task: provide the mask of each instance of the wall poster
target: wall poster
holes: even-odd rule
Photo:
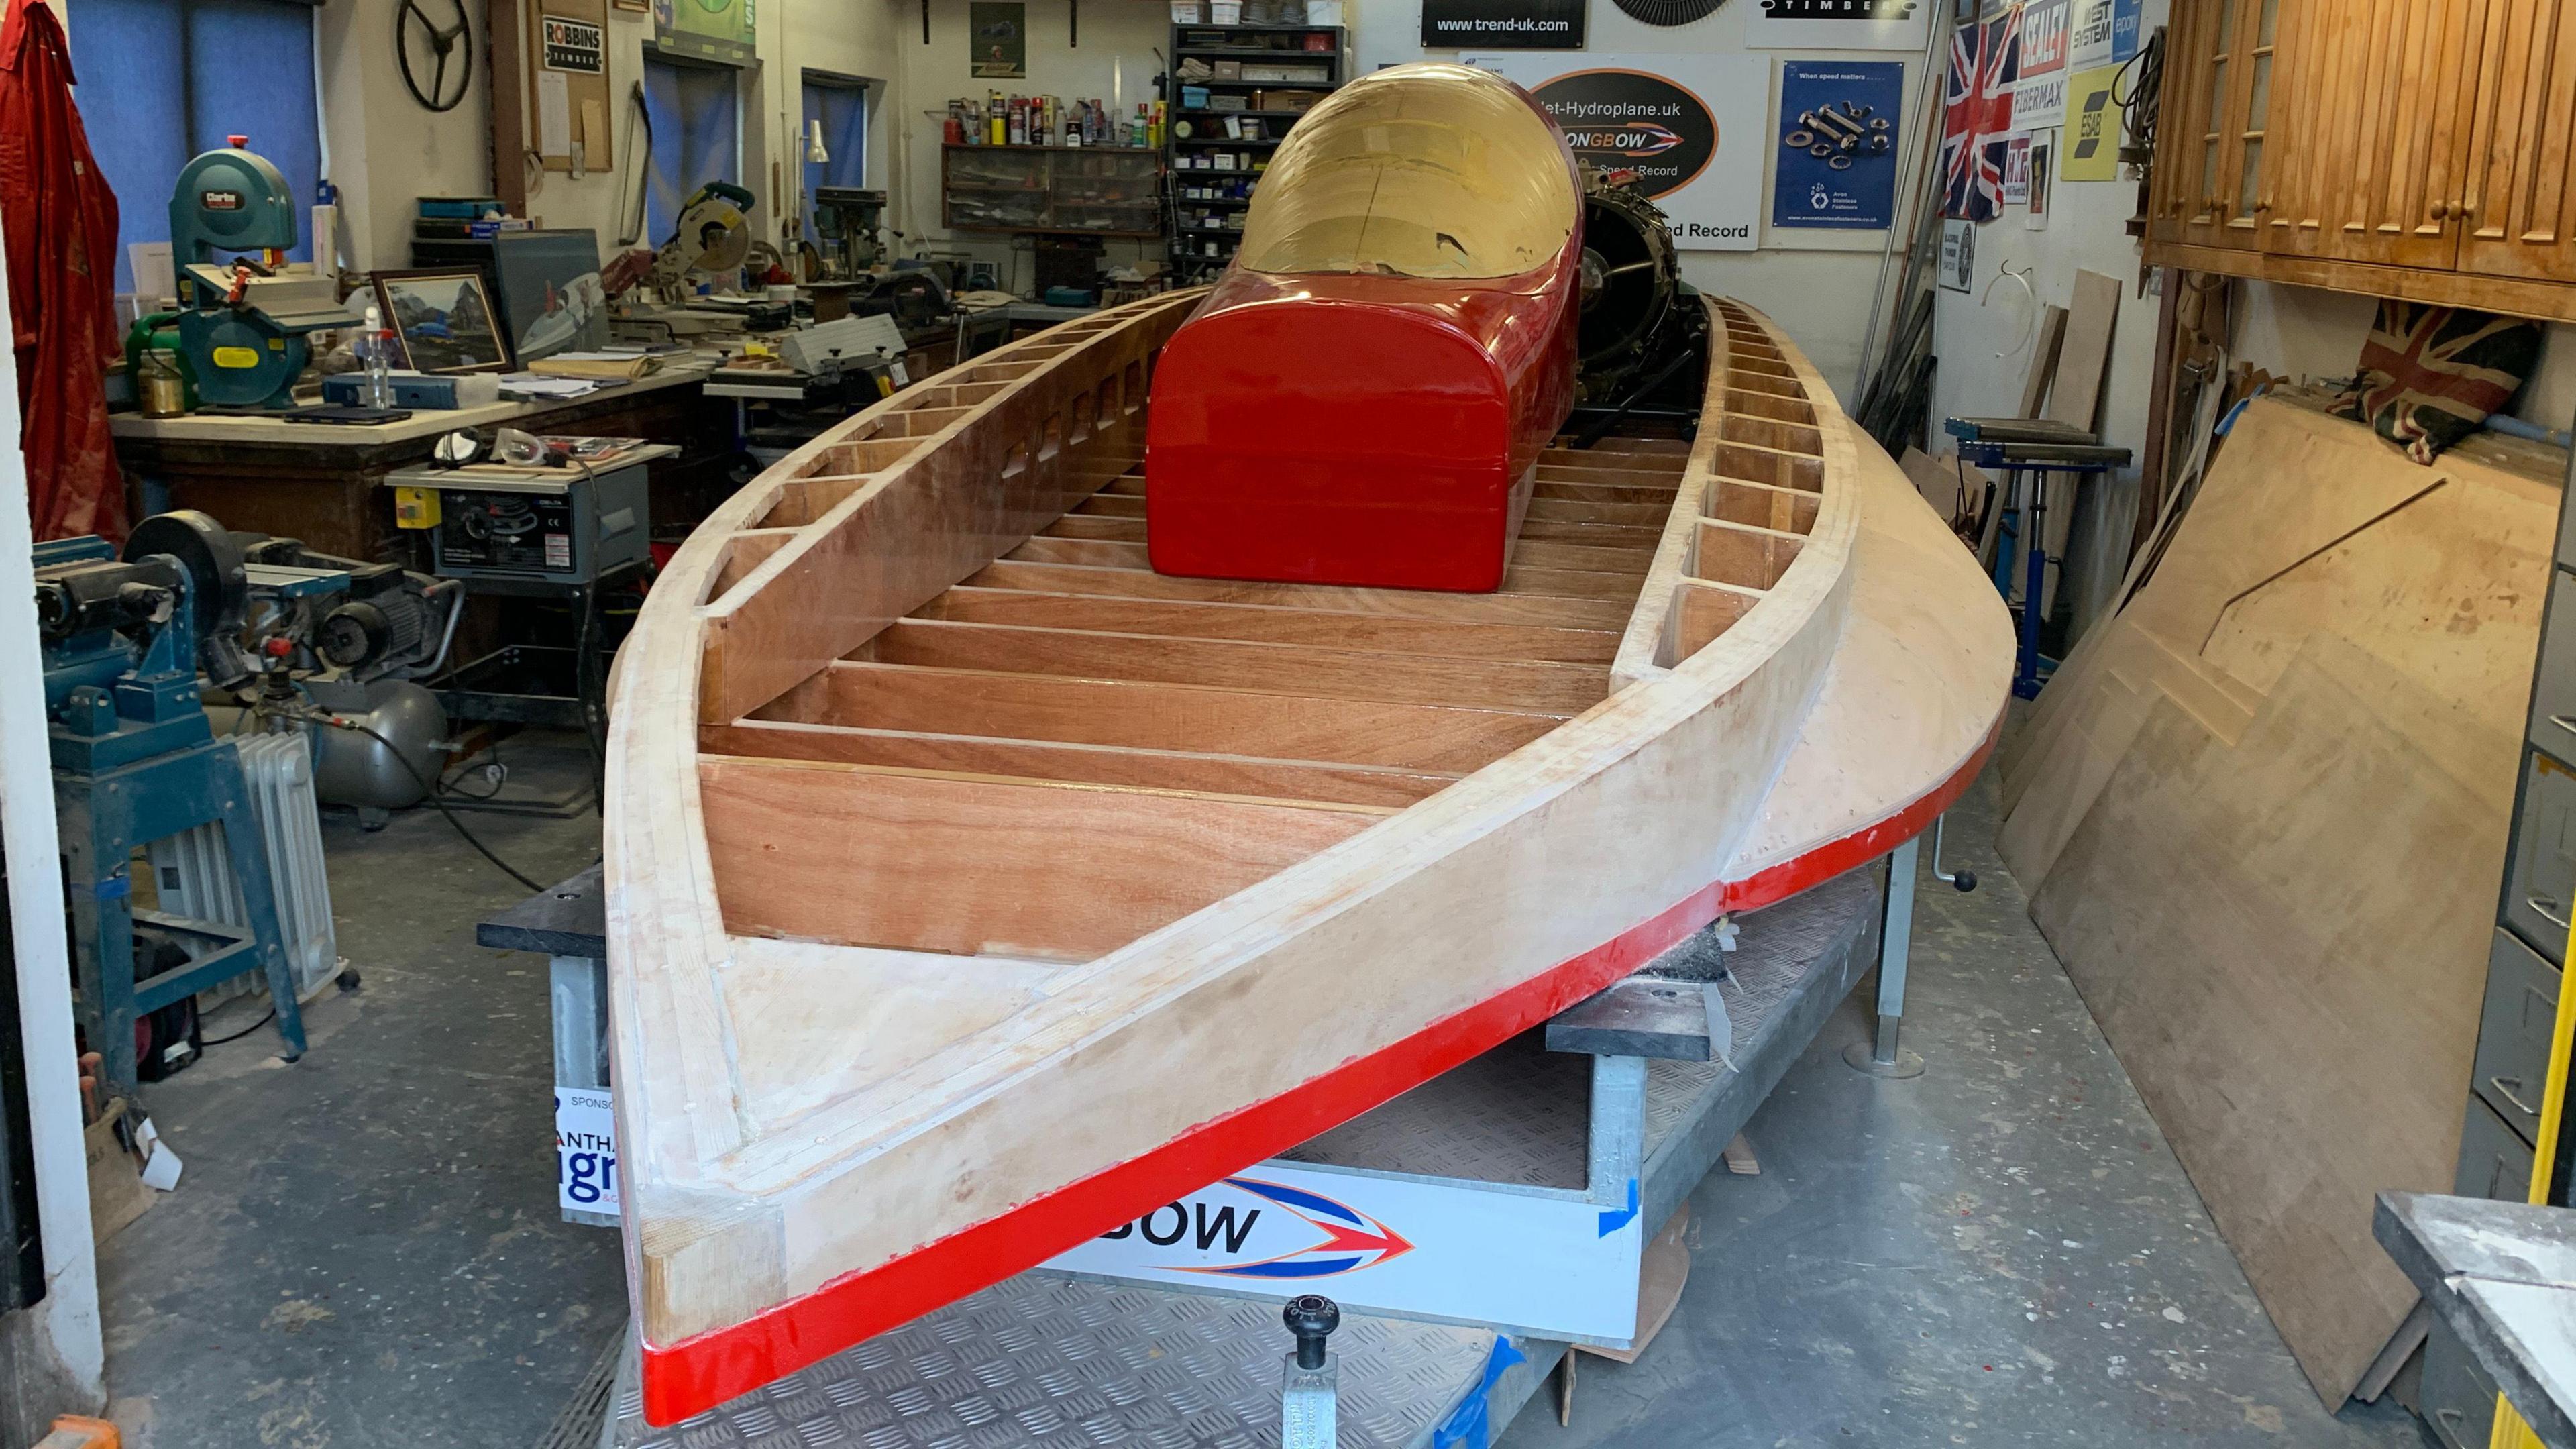
[[[969,7],[970,74],[977,79],[1020,79],[1026,77],[1027,43],[1024,0],[972,0]]]
[[[2068,64],[2071,70],[2083,70],[2106,64],[2124,64],[2140,49],[2141,0],[2074,0],[2071,10]]]
[[[1776,227],[1876,230],[1892,225],[1898,159],[1896,141],[1902,118],[1903,65],[1902,61],[1782,62],[1778,124],[1780,152],[1775,165],[1771,222]]]
[[[1939,254],[1936,269],[1936,282],[1943,289],[1964,293],[1972,290],[1975,243],[1975,223],[1962,218],[1945,218],[1942,222]]]
[[[2065,118],[2069,27],[2069,0],[2027,0],[2020,12],[2019,29],[2020,52],[2012,121],[2013,128],[2026,131],[2063,124]]]
[[[1528,89],[1554,117],[1583,165],[1634,171],[1646,192],[1669,217],[1676,246],[1684,250],[1751,250],[1759,243],[1770,62],[1759,56],[1703,54],[1605,55],[1527,53],[1465,56],[1465,61],[1505,76]]]
[[[2078,73],[2072,80],[2065,152],[2059,159],[2059,176],[2070,183],[2117,180],[2117,155],[2124,115],[2113,99],[2114,83],[2122,67],[2107,65]]]

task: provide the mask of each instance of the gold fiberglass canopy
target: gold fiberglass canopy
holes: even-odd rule
[[[1373,273],[1437,279],[1500,278],[1525,272],[1558,256],[1574,232],[1581,212],[1580,182],[1561,137],[1548,119],[1518,88],[1488,72],[1455,63],[1405,64],[1369,75],[1332,94],[1297,123],[1260,182],[1245,230],[1239,265],[1265,273]]]

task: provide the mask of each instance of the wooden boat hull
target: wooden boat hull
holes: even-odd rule
[[[874,409],[793,456],[717,511],[660,581],[618,666],[606,829],[614,1048],[627,1243],[649,1419],[668,1424],[965,1294],[1360,1113],[1590,995],[1728,909],[1746,909],[1863,862],[1924,827],[1974,775],[2002,713],[2012,642],[1999,601],[1898,472],[1842,419],[1820,379],[1758,315],[1720,302],[1708,414],[1678,474],[1650,452],[1539,466],[1555,524],[1628,529],[1628,548],[1563,543],[1483,597],[1164,579],[1104,522],[1141,442],[1143,374],[1195,296],[1142,302],[980,359]],[[1179,618],[1189,637],[969,622],[1033,581],[1065,622]],[[1559,671],[1433,652],[1467,647],[1593,653],[1599,701],[1577,708]],[[1424,691],[1518,689],[1520,705],[1424,703]],[[1192,789],[1063,776],[1186,770]],[[1354,675],[1350,642],[1420,650]],[[1323,647],[1208,637],[1257,628],[1336,640]],[[1610,660],[1601,609],[1634,606]],[[1268,691],[1238,688],[1248,657],[1273,673]],[[1262,781],[1250,793],[1196,788],[1213,778]],[[992,650],[1056,650],[1035,665]]]

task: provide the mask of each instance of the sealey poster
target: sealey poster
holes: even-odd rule
[[[1530,53],[1466,56],[1466,62],[1494,71],[1529,89],[1560,125],[1580,162],[1588,168],[1630,169],[1670,221],[1676,246],[1685,250],[1752,250],[1757,244],[1762,201],[1769,62],[1761,57],[1711,54],[1615,55]]]
[[[1903,62],[1893,61],[1786,61],[1782,64],[1778,123],[1780,151],[1775,165],[1771,223],[1776,227],[1878,230],[1892,225],[1902,113]]]

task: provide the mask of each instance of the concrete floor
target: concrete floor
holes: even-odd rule
[[[1992,771],[1951,814],[1946,865],[1973,868],[1980,887],[1964,896],[1930,878],[1928,842],[1920,881],[1903,1042],[1927,1061],[1919,1079],[1871,1079],[1843,1064],[1842,1047],[1870,1035],[1860,996],[1844,1004],[1746,1128],[1764,1170],[1755,1177],[1713,1173],[1692,1197],[1692,1279],[1652,1351],[1633,1367],[1590,1358],[1581,1363],[1571,1428],[1536,1403],[1503,1436],[1504,1449],[1675,1446],[2183,1445],[2416,1449],[2436,1443],[2393,1398],[2330,1416],[2296,1366],[2164,1139],[2027,912],[2023,893],[1993,851],[1995,788]]]
[[[1951,851],[1985,882],[1968,897],[1924,881],[1906,1040],[1930,1065],[1915,1081],[1866,1079],[1839,1060],[1865,1020],[1848,1002],[1751,1125],[1761,1176],[1714,1175],[1695,1196],[1694,1273],[1678,1313],[1639,1365],[1584,1361],[1571,1429],[1536,1401],[1503,1438],[1505,1447],[2127,1444],[2406,1447],[2431,1442],[2393,1402],[2329,1417],[2308,1388],[1991,850],[1991,781],[1954,812]],[[343,814],[325,820],[342,951],[366,974],[364,990],[311,1008],[312,1054],[288,1068],[266,1032],[223,1047],[146,1099],[187,1168],[184,1182],[102,1253],[110,1385],[120,1420],[143,1449],[296,1449],[385,1444],[510,1449],[534,1443],[621,1324],[625,1305],[613,1233],[561,1224],[552,1209],[548,1023],[543,961],[474,947],[472,923],[523,894],[422,810],[369,837]],[[510,861],[550,882],[596,858],[595,821],[537,822],[482,816],[468,822]],[[578,756],[518,747],[519,769],[571,769]]]
[[[279,1062],[273,1028],[209,1049],[203,1061],[144,1091],[144,1104],[186,1167],[180,1184],[100,1252],[112,1412],[141,1449],[302,1449],[363,1445],[514,1449],[533,1443],[625,1319],[616,1233],[561,1223],[554,1206],[549,1003],[544,959],[476,947],[474,923],[529,894],[472,851],[432,809],[420,808],[370,836],[347,810],[323,812],[339,950],[364,976],[358,993],[323,995],[306,1009],[310,1052],[293,1066]],[[465,824],[515,867],[550,885],[598,859],[598,819],[588,811],[562,822],[467,812]],[[516,774],[567,784],[585,771],[579,749],[512,743],[501,749]],[[228,1011],[208,1020],[210,1038],[248,1025]]]

